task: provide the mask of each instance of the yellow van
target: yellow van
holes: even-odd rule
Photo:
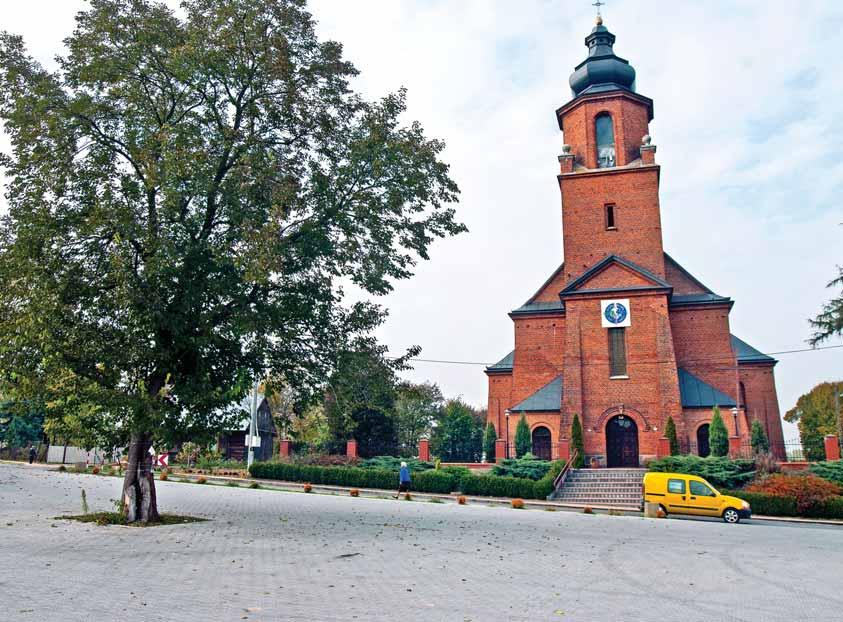
[[[645,502],[657,503],[666,514],[670,513],[722,517],[726,523],[738,523],[741,518],[747,519],[751,518],[751,509],[749,503],[738,498],[720,494],[715,488],[704,479],[698,476],[674,473],[649,472],[644,475],[643,486],[643,498]]]

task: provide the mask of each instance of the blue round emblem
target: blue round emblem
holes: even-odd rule
[[[620,303],[612,303],[606,306],[604,314],[605,317],[608,322],[614,324],[620,324],[624,322],[628,314],[626,307]]]

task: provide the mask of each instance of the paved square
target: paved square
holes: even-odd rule
[[[145,529],[102,527],[52,519],[55,515],[81,512],[80,489],[85,489],[91,511],[113,509],[109,500],[119,495],[120,479],[60,473],[4,464],[0,466],[0,620],[58,622],[101,620],[139,621],[334,620],[466,621],[515,620],[630,621],[653,620],[840,621],[843,617],[843,528],[753,522],[734,526],[712,521],[660,520],[562,512],[518,511],[507,508],[313,495],[157,482],[161,511],[206,516],[210,522]]]

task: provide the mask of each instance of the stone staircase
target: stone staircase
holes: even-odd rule
[[[629,468],[620,468],[616,469],[574,469],[560,487],[551,496],[552,500],[574,505],[639,509],[642,502],[642,481],[647,469]]]

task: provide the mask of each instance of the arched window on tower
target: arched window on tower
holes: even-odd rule
[[[598,168],[614,167],[616,163],[614,134],[612,117],[608,113],[604,113],[597,116],[595,123],[597,146],[597,154]]]

